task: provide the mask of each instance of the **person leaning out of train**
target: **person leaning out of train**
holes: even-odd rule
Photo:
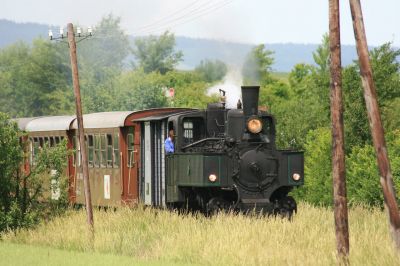
[[[174,130],[171,129],[169,132],[169,136],[168,137],[165,141],[165,150],[167,154],[173,153],[174,151]]]

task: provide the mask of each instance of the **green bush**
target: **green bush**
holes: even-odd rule
[[[319,128],[308,133],[305,145],[305,184],[302,188],[296,189],[293,193],[296,199],[306,201],[318,205],[331,206],[333,202],[332,173],[331,148],[331,131],[327,128]],[[383,195],[380,184],[379,173],[377,166],[375,151],[373,146],[367,144],[363,146],[355,146],[346,158],[346,180],[348,200],[350,205],[364,204],[363,205],[383,207]],[[400,130],[388,133],[386,137],[394,182],[397,191],[400,191]]]
[[[66,208],[68,200],[67,195],[67,189],[68,185],[66,176],[63,173],[66,166],[67,156],[66,139],[57,146],[52,148],[44,146],[37,156],[35,165],[31,167],[29,174],[22,170],[22,164],[25,158],[29,158],[24,152],[26,142],[20,142],[20,138],[24,135],[19,130],[16,124],[10,120],[6,114],[0,112],[0,232],[7,230],[13,230],[19,228],[32,226],[42,219],[61,212]],[[60,198],[57,200],[51,200],[51,190],[60,188]],[[58,188],[51,187],[52,179],[58,184]]]
[[[346,158],[348,197],[349,204],[357,203],[361,203],[374,206],[383,206],[383,193],[380,184],[379,174],[374,147],[370,145],[366,145],[362,147],[357,146],[353,148],[351,154]],[[398,192],[400,187],[400,130],[398,130],[387,134],[387,143],[394,182]]]
[[[332,195],[331,152],[331,131],[327,128],[319,128],[311,131],[307,135],[305,145],[305,183],[303,187],[296,189],[293,193],[296,198],[302,200],[318,205],[332,205]]]

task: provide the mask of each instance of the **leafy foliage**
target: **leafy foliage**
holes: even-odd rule
[[[145,73],[149,73],[154,71],[163,74],[174,69],[174,68],[182,59],[183,55],[181,51],[175,51],[175,39],[173,34],[167,31],[158,37],[154,36],[138,38],[135,39],[135,46],[132,51],[134,55],[138,61],[138,66],[143,69]]]
[[[210,83],[221,80],[226,74],[227,72],[227,68],[226,64],[219,60],[212,61],[207,59],[208,60],[201,61],[199,65],[195,68],[195,71],[199,73],[205,81]]]
[[[67,179],[63,174],[66,165],[67,157],[66,140],[54,148],[44,147],[35,160],[35,165],[31,166],[29,173],[24,170],[23,165],[27,158],[24,153],[25,148],[24,146],[25,142],[20,143],[20,138],[25,137],[18,129],[16,124],[10,120],[4,113],[0,113],[0,185],[0,231],[22,227],[31,226],[38,222],[40,218],[48,217],[49,214],[54,214],[64,210],[67,204]],[[51,194],[59,191],[60,197],[56,200],[51,200]],[[47,207],[43,202],[49,203]]]
[[[10,122],[7,115],[0,113],[0,185],[0,210],[3,212],[9,212],[12,206],[11,191],[15,189],[17,185],[16,175],[19,167],[23,159],[23,154],[19,142],[19,134],[17,126],[15,123]]]
[[[390,118],[394,118],[393,122],[389,120],[383,121],[390,127],[391,123],[396,123],[395,109],[387,108],[396,106],[396,98],[400,97],[400,65],[396,58],[400,55],[400,50],[392,49],[390,44],[388,43],[373,49],[370,54],[374,80],[377,92],[378,102],[383,111],[383,117]],[[343,80],[344,102],[345,111],[344,116],[346,135],[346,142],[349,147],[357,146],[361,146],[365,144],[371,144],[370,131],[367,116],[361,81],[359,74],[359,68],[358,64],[354,64],[345,68],[343,72]]]
[[[367,144],[367,145],[361,147],[357,146],[353,148],[351,153],[347,159],[347,171],[348,193],[348,199],[350,203],[362,203],[374,206],[379,206],[383,207],[383,194],[380,185],[379,173],[378,170],[375,153],[373,146]],[[391,166],[393,175],[393,179],[398,193],[400,186],[400,154],[399,143],[400,131],[398,130],[388,135],[388,142],[389,156],[391,160]]]
[[[318,129],[310,131],[307,135],[305,146],[305,176],[306,178],[305,185],[301,188],[294,191],[294,195],[301,199],[317,205],[323,205],[328,206],[332,204],[332,179],[331,168],[332,170],[331,161],[331,131],[327,128],[318,128]]]
[[[270,83],[272,79],[270,74],[272,70],[272,64],[275,62],[272,56],[273,52],[265,49],[265,45],[261,44],[253,48],[247,56],[243,65],[242,71],[243,79],[245,85],[264,85]]]
[[[166,106],[167,103],[166,98],[163,92],[164,85],[163,78],[160,73],[155,72],[147,74],[142,70],[139,70],[121,75],[119,82],[120,91],[116,97],[117,103],[122,107],[127,110],[140,110],[149,108],[153,108]]]
[[[0,95],[0,111],[6,111],[13,116],[34,116],[59,114],[61,110],[71,110],[72,105],[68,99],[73,94],[68,92],[71,84],[71,74],[67,59],[67,50],[61,48],[59,44],[53,44],[40,39],[34,41],[32,48],[23,43],[17,43],[0,51],[0,80],[1,84]]]

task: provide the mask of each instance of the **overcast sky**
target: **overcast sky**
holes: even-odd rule
[[[255,44],[262,43],[290,42],[297,43],[319,43],[323,34],[328,31],[328,0],[140,0],[11,0],[1,0],[0,17],[18,22],[35,22],[56,25],[66,25],[69,21],[83,25],[95,25],[105,15],[111,13],[122,18],[122,27],[130,34],[137,35],[158,34],[168,29],[177,35],[195,37],[218,39]],[[395,46],[400,46],[400,0],[363,0],[362,4],[367,35],[369,45],[378,45],[391,40]],[[348,1],[341,1],[341,27],[343,44],[354,44],[354,39]]]

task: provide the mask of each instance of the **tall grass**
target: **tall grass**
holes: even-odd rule
[[[88,230],[84,211],[71,211],[65,216],[56,219],[35,229],[21,231],[4,235],[3,239],[9,242],[51,246],[64,249],[80,251],[90,251],[126,255],[145,261],[164,261],[170,263],[224,265],[336,265],[335,239],[332,210],[301,203],[298,212],[291,221],[279,218],[253,217],[240,215],[222,214],[209,218],[198,215],[179,215],[173,212],[139,207],[135,209],[122,208],[115,211],[95,211],[95,238],[92,243]],[[354,265],[400,265],[400,258],[396,254],[389,235],[385,213],[378,209],[370,209],[355,207],[350,210],[349,218],[350,224],[350,262]]]

